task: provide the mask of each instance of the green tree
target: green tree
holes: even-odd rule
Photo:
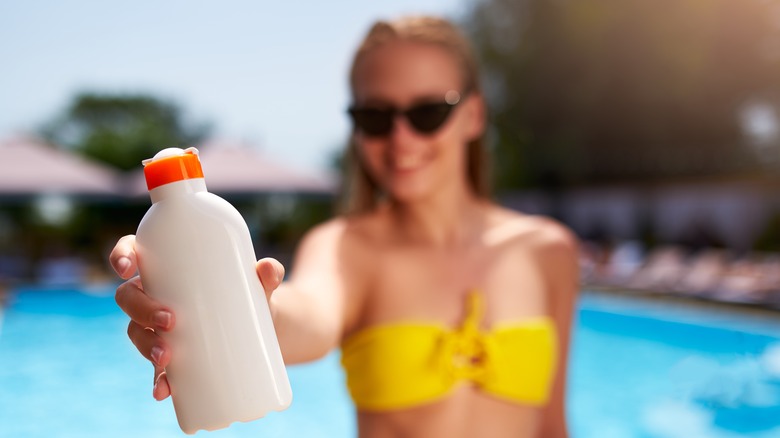
[[[588,0],[564,1],[539,0],[483,0],[475,2],[464,23],[471,35],[485,70],[486,90],[493,118],[498,187],[552,186],[585,182],[666,178],[693,175],[721,175],[752,171],[760,167],[755,152],[748,147],[739,116],[749,102],[769,103],[777,110],[780,87],[780,57],[777,52],[780,30],[776,23],[778,0]]]
[[[44,126],[41,134],[50,142],[70,148],[93,158],[113,165],[123,170],[137,168],[142,160],[152,156],[161,149],[167,147],[185,147],[201,141],[210,130],[207,124],[188,124],[184,119],[182,110],[175,104],[166,100],[148,95],[103,94],[87,92],[76,96],[63,114]]]

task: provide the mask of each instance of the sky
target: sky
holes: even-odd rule
[[[341,148],[350,129],[345,110],[349,103],[347,73],[353,51],[374,20],[424,12],[458,19],[464,13],[469,0],[293,1],[246,1],[136,0],[132,2],[108,2],[95,0],[41,1],[0,1],[0,139],[32,132],[65,110],[73,96],[80,91],[116,93],[148,93],[174,101],[185,109],[188,120],[212,123],[214,138],[252,144],[281,163],[313,171],[326,169],[335,152]]]

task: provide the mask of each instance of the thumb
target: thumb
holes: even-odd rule
[[[269,301],[273,292],[281,283],[285,274],[285,270],[282,264],[278,260],[271,258],[263,258],[256,263],[256,270],[257,274],[263,286],[267,298]]]

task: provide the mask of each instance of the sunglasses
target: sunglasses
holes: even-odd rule
[[[429,135],[435,132],[445,123],[452,111],[464,99],[460,92],[452,90],[446,93],[444,102],[421,102],[404,109],[392,107],[351,106],[348,110],[355,128],[368,136],[379,137],[388,136],[392,131],[394,124],[395,117],[400,115],[406,119],[416,132],[421,134]]]

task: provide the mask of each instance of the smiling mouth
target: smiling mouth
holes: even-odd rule
[[[424,157],[418,155],[413,156],[409,156],[395,157],[392,161],[393,169],[397,171],[410,171],[422,167],[425,162]]]

